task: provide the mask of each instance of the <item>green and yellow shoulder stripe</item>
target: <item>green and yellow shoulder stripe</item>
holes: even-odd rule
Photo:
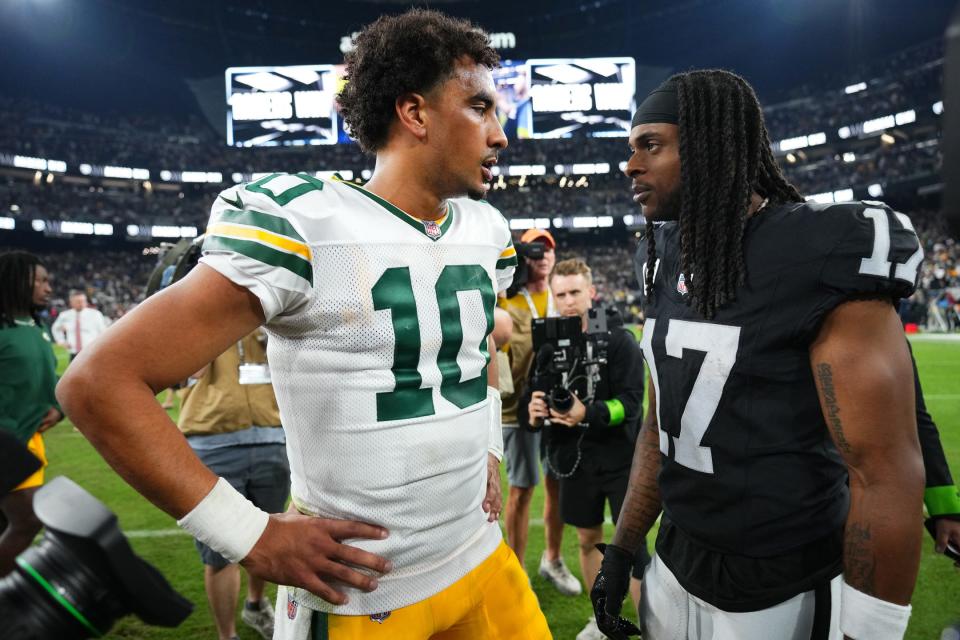
[[[284,269],[313,285],[312,253],[309,245],[281,211],[271,212],[259,210],[243,203],[240,191],[220,194],[207,229],[202,247],[203,251],[221,251],[234,252],[273,267]]]

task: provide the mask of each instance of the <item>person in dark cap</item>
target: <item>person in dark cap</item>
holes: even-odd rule
[[[755,640],[817,638],[900,639],[906,629],[920,554],[924,469],[918,437],[911,359],[894,304],[914,291],[922,251],[909,218],[877,202],[809,204],[784,177],[773,156],[758,99],[745,79],[722,70],[676,74],[644,100],[634,116],[629,140],[632,154],[624,168],[648,225],[635,259],[646,319],[641,344],[651,375],[649,410],[635,452],[629,487],[612,544],[607,547],[592,595],[599,628],[613,638],[624,638],[638,630],[619,616],[633,553],[662,511],[655,556],[646,570],[639,614],[644,640],[683,638]]]

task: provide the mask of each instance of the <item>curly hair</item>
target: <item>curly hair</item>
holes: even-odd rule
[[[452,75],[457,59],[467,55],[477,63],[492,69],[499,66],[499,56],[489,43],[487,34],[472,23],[429,10],[413,9],[398,16],[382,16],[362,30],[355,41],[355,48],[345,56],[347,71],[345,86],[338,98],[342,116],[351,134],[366,152],[375,152],[385,145],[394,116],[396,99],[407,93],[426,93]]]
[[[680,267],[690,292],[690,304],[706,319],[712,318],[718,308],[735,299],[737,289],[747,279],[743,253],[743,236],[751,197],[754,192],[767,199],[769,206],[804,200],[800,193],[784,176],[773,155],[760,104],[752,88],[744,78],[726,71],[713,69],[676,74],[671,78],[677,85],[679,109],[679,149],[681,166]],[[646,294],[651,296],[656,255],[653,239],[653,223],[647,223],[646,236],[648,244]]]

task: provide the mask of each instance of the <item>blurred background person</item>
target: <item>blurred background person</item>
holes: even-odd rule
[[[40,460],[43,466],[7,495],[0,499],[0,509],[3,515],[3,531],[0,537],[0,577],[13,569],[16,556],[29,546],[42,525],[33,512],[32,497],[43,483],[46,460],[42,433],[64,418],[54,394],[57,381],[56,362],[49,333],[38,320],[38,311],[47,305],[52,291],[48,271],[36,256],[26,252],[14,251],[0,254],[0,429],[11,434]]]
[[[87,346],[95,340],[108,326],[107,320],[100,311],[89,306],[86,293],[75,290],[70,292],[69,299],[70,308],[60,313],[54,322],[51,330],[58,344],[69,350],[71,362],[79,354],[83,347]]]

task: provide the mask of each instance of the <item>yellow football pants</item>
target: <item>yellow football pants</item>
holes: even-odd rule
[[[389,613],[375,616],[345,616],[313,611],[309,636],[311,640],[547,640],[553,638],[528,579],[511,549],[503,541],[490,557],[457,582],[428,599]],[[278,610],[277,616],[284,616],[284,611]]]

